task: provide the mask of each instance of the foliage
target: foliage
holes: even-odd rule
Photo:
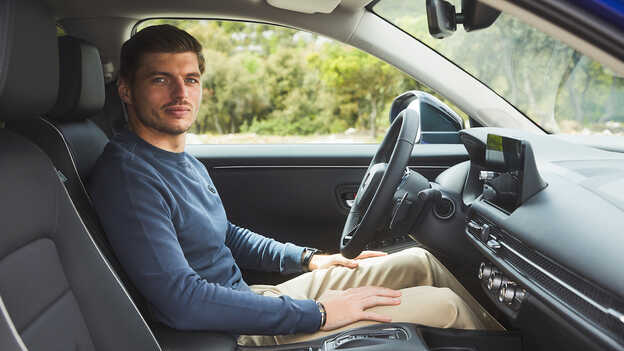
[[[575,129],[592,128],[596,125],[624,120],[624,78],[618,76],[595,61],[534,28],[508,15],[502,14],[490,28],[467,33],[461,27],[451,36],[442,40],[436,39],[429,35],[424,1],[398,0],[385,0],[375,4],[374,11],[437,51],[483,82],[543,127],[553,132],[566,131],[562,126],[575,125]],[[459,0],[453,0],[458,13],[461,7]]]
[[[393,67],[364,52],[310,33],[264,24],[224,21],[207,21],[151,20],[140,24],[139,29],[149,25],[170,23],[188,31],[202,43],[206,69],[202,78],[203,98],[197,121],[191,132],[198,134],[208,134],[249,133],[279,135],[303,135],[343,133],[350,128],[365,130],[374,138],[389,125],[388,112],[392,99],[407,89],[415,89],[433,92]]]

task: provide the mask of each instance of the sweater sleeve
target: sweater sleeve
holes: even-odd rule
[[[241,267],[280,272],[285,274],[290,273],[301,272],[302,268],[301,261],[304,248],[290,243],[281,243],[228,222],[228,228],[226,238],[226,244],[230,249],[237,263]]]
[[[313,332],[319,329],[321,317],[314,300],[296,300],[287,296],[273,297],[262,296],[249,291],[240,291],[209,282],[199,276],[190,266],[183,253],[171,218],[172,204],[166,187],[161,184],[157,176],[129,167],[110,167],[106,169],[107,175],[95,175],[90,184],[90,191],[110,242],[120,262],[135,285],[152,305],[163,322],[176,329],[221,331],[240,334],[264,334],[268,335]]]

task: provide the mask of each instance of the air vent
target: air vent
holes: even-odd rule
[[[495,237],[501,245],[499,249],[491,250],[492,254],[512,267],[522,276],[542,289],[542,293],[546,293],[588,321],[609,332],[612,337],[620,342],[624,341],[622,330],[624,326],[620,312],[624,312],[624,301],[620,298],[588,281],[519,241],[511,234],[503,230],[492,222],[479,214],[475,213],[467,219],[466,232],[480,242],[484,242],[480,230],[475,227],[488,226],[490,236]]]
[[[456,209],[454,201],[446,197],[442,197],[440,201],[434,206],[433,211],[434,215],[439,219],[446,220],[452,218],[455,213]]]

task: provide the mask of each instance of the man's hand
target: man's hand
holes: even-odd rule
[[[359,265],[357,261],[362,259],[388,255],[384,252],[374,251],[363,251],[360,255],[353,259],[348,259],[340,254],[326,255],[315,254],[311,259],[308,267],[310,271],[318,269],[328,268],[332,266],[343,266],[351,268],[355,268]]]
[[[353,288],[343,291],[329,290],[322,295],[318,300],[325,307],[326,315],[326,324],[320,329],[326,331],[339,328],[361,320],[365,320],[381,322],[391,322],[391,318],[377,313],[365,311],[366,309],[377,306],[400,305],[400,291],[379,287],[368,286],[366,287]]]

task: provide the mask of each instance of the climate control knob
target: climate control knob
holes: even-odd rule
[[[509,282],[503,285],[499,292],[498,300],[502,303],[511,304],[514,300],[514,299],[521,303],[524,298],[526,293],[522,288],[513,283]]]
[[[482,262],[479,267],[478,272],[478,278],[481,280],[486,280],[490,278],[493,274],[498,273],[498,269],[491,264],[489,264]]]
[[[508,282],[509,282],[508,278],[499,273],[494,273],[496,274],[491,275],[488,280],[487,285],[488,290],[493,291],[498,290],[502,286]]]

